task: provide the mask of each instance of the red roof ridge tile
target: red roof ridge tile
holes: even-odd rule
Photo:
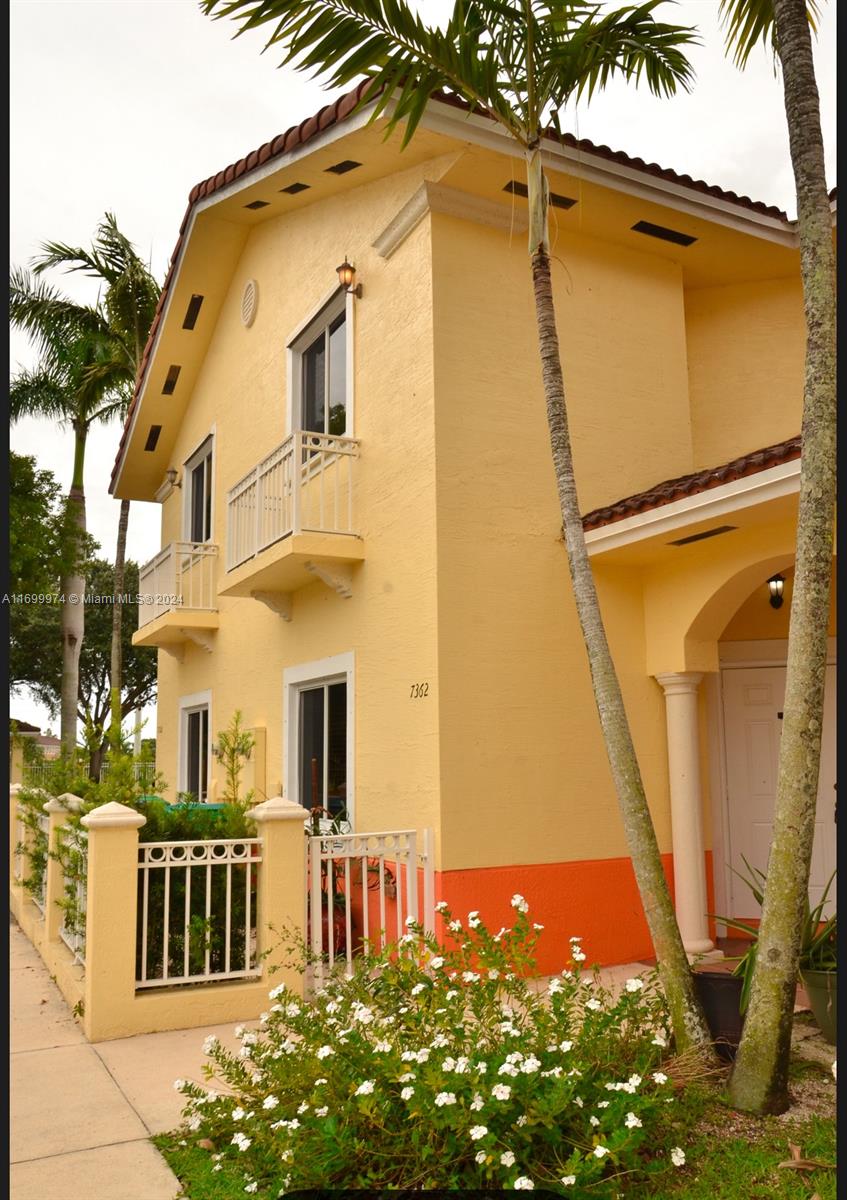
[[[799,458],[802,438],[798,435],[783,442],[749,452],[726,463],[661,482],[646,490],[593,510],[583,516],[583,528],[587,531],[599,528],[640,513],[657,508],[681,498],[693,495]]]

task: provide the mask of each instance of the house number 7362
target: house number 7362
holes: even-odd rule
[[[410,689],[410,698],[414,699],[425,698],[428,694],[429,686],[428,682],[423,682],[421,683],[412,683]]]

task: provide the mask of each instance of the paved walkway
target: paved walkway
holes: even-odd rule
[[[236,1046],[232,1024],[142,1036],[89,1044],[34,948],[14,922],[10,928],[10,1037],[11,1047],[10,1098],[11,1200],[176,1200],[180,1193],[179,1183],[148,1137],[173,1128],[179,1123],[182,1097],[172,1089],[177,1076],[202,1081],[203,1039],[213,1032],[225,1043]]]
[[[231,1024],[133,1037],[89,1044],[37,953],[14,921],[10,928],[11,1155],[10,1200],[177,1200],[181,1193],[177,1179],[148,1138],[178,1126],[183,1098],[173,1090],[173,1081],[179,1077],[202,1081],[202,1042],[211,1032],[234,1049],[238,1044]],[[602,970],[603,981],[618,989],[627,978],[646,970],[646,963],[631,963]]]

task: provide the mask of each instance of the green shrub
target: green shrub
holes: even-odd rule
[[[445,948],[413,923],[397,945],[354,964],[352,978],[332,977],[312,1001],[296,1000],[279,985],[258,1031],[240,1030],[240,1052],[230,1053],[212,1036],[203,1047],[209,1059],[203,1070],[213,1089],[178,1079],[174,1086],[187,1096],[182,1136],[213,1142],[216,1168],[244,1171],[244,1191],[266,1197],[306,1188],[518,1189],[548,1188],[566,1195],[613,1195],[624,1176],[644,1178],[674,1169],[685,1155],[655,1142],[673,1089],[659,1068],[667,1043],[668,1017],[655,973],[628,982],[616,1000],[594,975],[581,973],[579,939],[572,939],[573,969],[551,980],[544,996],[527,983],[540,926],[529,924],[524,898],[515,896],[515,927],[492,935],[473,912],[465,929],[440,905],[453,940]]]

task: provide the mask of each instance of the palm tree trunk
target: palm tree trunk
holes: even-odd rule
[[[122,627],[122,598],[124,590],[125,558],[130,501],[125,499],[121,501],[115,560],[110,671],[110,720],[109,741],[112,749],[117,749],[120,743],[121,723]]]
[[[594,694],[634,870],[670,1010],[677,1051],[695,1046],[709,1057],[710,1035],[693,989],[692,976],[674,912],[618,682],[607,640],[586,547],[576,488],[553,298],[547,240],[547,188],[537,147],[528,154],[528,181],[530,220],[530,246],[537,326],[549,431],[568,560],[575,601],[588,656]]]
[[[60,584],[64,598],[61,608],[61,633],[63,652],[61,692],[61,718],[60,735],[62,754],[71,757],[76,750],[79,685],[79,665],[84,633],[84,609],[85,579],[80,570],[83,551],[83,538],[86,532],[86,514],[84,484],[84,461],[88,428],[83,423],[74,423],[75,451],[73,475],[67,503],[67,516],[70,524],[78,535],[78,542],[74,547],[73,566],[66,572]]]
[[[789,1104],[787,1085],[794,1001],[815,824],[822,726],[836,487],[835,326],[836,302],[834,253],[816,83],[805,0],[773,0],[797,200],[802,279],[807,330],[801,470],[794,588],[790,619],[785,703],[779,757],[773,838],[767,868],[756,964],[743,1034],[729,1088],[731,1100],[739,1108],[760,1114],[785,1112]]]

